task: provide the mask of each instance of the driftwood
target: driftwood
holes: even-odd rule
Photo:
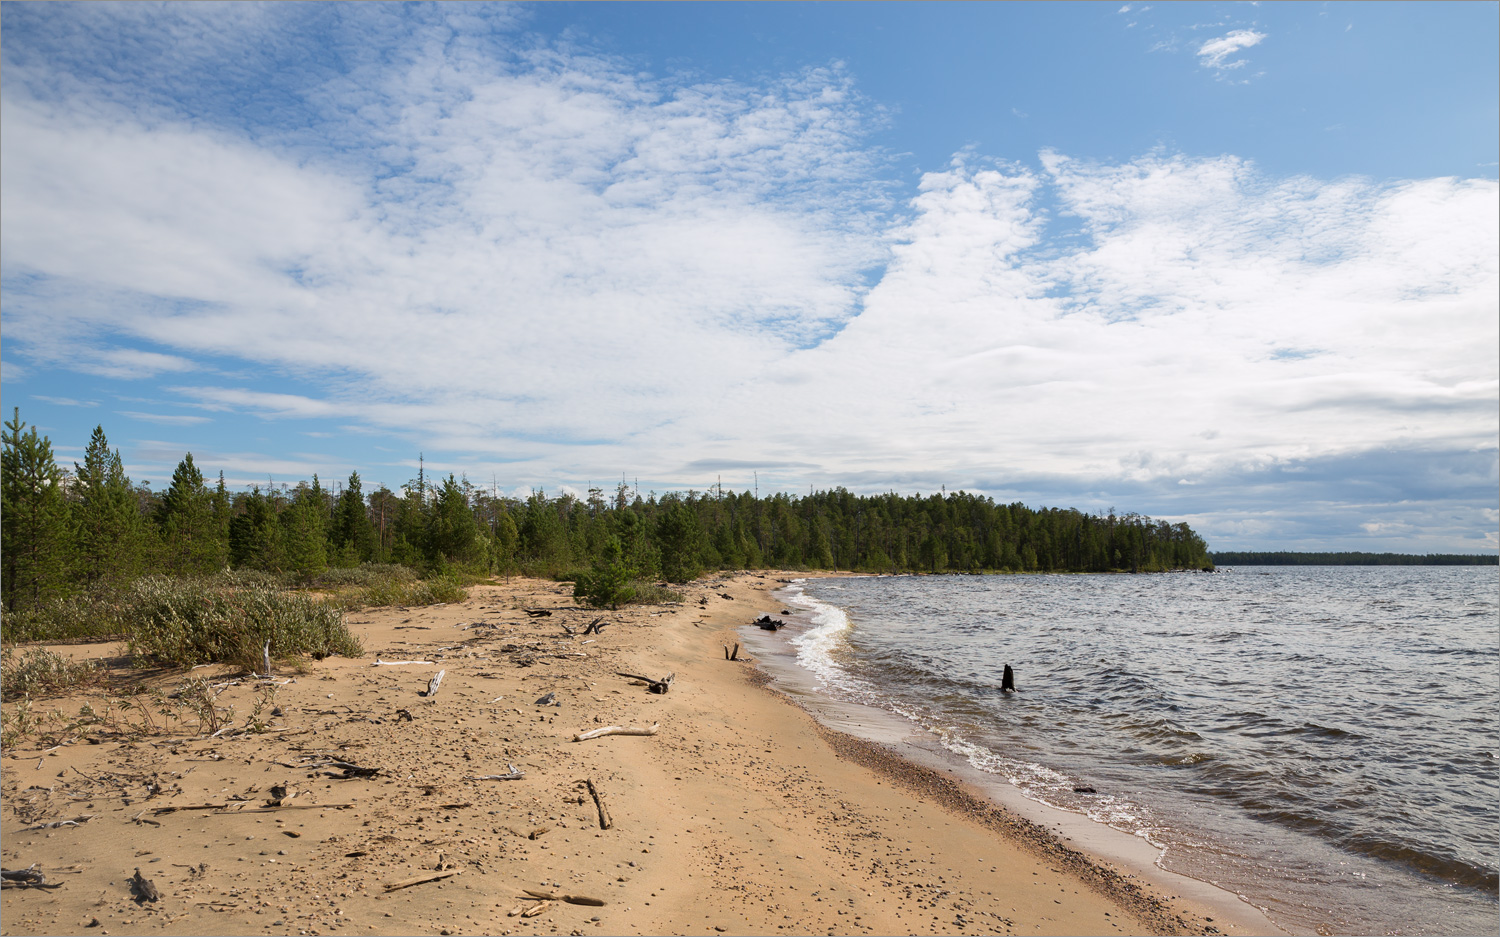
[[[530,617],[536,618],[545,617],[550,617],[554,612],[550,609],[544,609],[539,608],[535,609],[524,609],[525,613]]]
[[[552,902],[548,901],[542,901],[529,908],[527,908],[520,913],[523,918],[530,918],[540,914],[551,906]]]
[[[21,830],[21,832],[28,832],[49,829],[56,829],[69,826],[79,826],[93,819],[96,815],[83,815],[70,819],[57,821],[35,825]]]
[[[601,794],[591,778],[584,781],[596,805],[599,817],[600,829],[605,830],[610,829],[614,824]]]
[[[593,620],[582,633],[583,635],[598,634],[602,634],[603,629],[609,624],[603,617]]]
[[[36,869],[35,864],[27,868],[20,870],[6,870],[0,869],[0,887],[11,888],[15,887],[55,889],[61,887],[63,883],[48,883],[44,874]]]
[[[351,802],[346,803],[314,804],[279,804],[261,807],[234,809],[239,805],[230,803],[195,805],[169,806],[153,808],[153,815],[157,816],[184,810],[200,810],[215,811],[222,816],[255,813],[264,813],[291,810],[332,809],[346,809],[356,805]]]
[[[551,830],[551,828],[546,826],[541,826],[532,830],[527,834],[527,838],[534,841],[538,839],[543,835]]]
[[[733,601],[734,597],[730,594],[726,593],[721,593],[720,596],[722,598],[729,601]]]
[[[578,742],[613,735],[642,736],[655,736],[659,730],[659,723],[655,723],[650,727],[645,728],[637,727],[629,727],[611,726],[576,734],[572,740]]]
[[[504,774],[498,774],[479,776],[468,776],[466,780],[518,780],[524,778],[524,772],[518,770],[513,764],[506,763],[510,773]]]
[[[674,672],[659,680],[640,675],[618,672],[617,675],[635,680],[643,681],[647,684],[649,692],[659,694],[666,694],[675,678]]]
[[[1001,692],[1015,692],[1016,690],[1014,683],[1014,674],[1010,665],[1006,664],[1003,668]]]
[[[785,621],[778,619],[773,619],[768,614],[764,614],[759,618],[752,622],[764,630],[774,631],[778,630],[786,625]]]
[[[725,657],[726,660],[734,661],[738,661],[739,659],[738,655],[741,647],[737,641],[734,645],[732,652],[728,645],[724,645]]]
[[[266,639],[263,649],[263,676],[269,679],[271,676],[271,662],[269,652],[271,641]]]
[[[533,705],[540,706],[544,706],[551,705],[555,700],[555,692],[549,692],[535,701]]]
[[[575,630],[571,627],[565,622],[559,622],[559,624],[567,634],[571,636],[576,634]]]
[[[135,891],[138,902],[154,902],[160,899],[160,893],[152,881],[144,878],[137,866],[133,876],[128,880]]]
[[[418,664],[423,665],[432,665],[434,661],[420,660],[386,661],[378,658],[371,666],[397,666]]]
[[[605,905],[605,900],[579,895],[555,894],[550,892],[527,889],[523,889],[526,895],[545,901],[560,901],[573,904],[600,907]]]
[[[435,696],[446,673],[445,669],[439,671],[430,681],[425,694],[426,697],[431,698]]]
[[[461,873],[462,869],[453,869],[388,884],[384,886],[387,893],[413,886],[447,878]]]

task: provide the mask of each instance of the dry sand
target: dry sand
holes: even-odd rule
[[[267,733],[202,738],[191,714],[156,734],[121,733],[139,714],[76,730],[76,740],[48,752],[31,740],[0,759],[4,868],[35,867],[60,888],[6,888],[0,925],[2,934],[1071,934],[1248,933],[1230,906],[1171,900],[1154,891],[1142,869],[1116,869],[977,795],[951,776],[898,759],[891,749],[826,729],[766,684],[753,662],[726,662],[722,647],[738,640],[734,629],[780,607],[770,595],[779,574],[759,573],[694,583],[680,605],[599,612],[577,608],[568,585],[519,578],[473,587],[465,603],[414,609],[374,609],[348,616],[367,649],[363,659],[330,659],[282,670]],[[255,691],[249,680],[221,691],[240,728],[253,710]],[[580,730],[657,724],[659,734],[571,741]],[[600,899],[602,906],[553,902],[527,918],[516,912],[539,905],[525,890]],[[335,767],[296,767],[330,759],[380,770],[373,778],[334,779]],[[104,711],[97,695],[39,702],[35,708],[74,715],[85,702]],[[617,675],[618,671],[676,679],[665,696]],[[614,822],[605,830],[583,780],[593,780]],[[142,901],[130,881],[137,868],[161,897]],[[123,673],[123,677],[174,687],[183,675]],[[386,886],[444,871],[457,874],[389,892]],[[511,766],[525,773],[520,780],[474,780]],[[597,618],[607,623],[598,636],[568,635]],[[94,644],[68,652],[106,656],[118,649]],[[437,670],[447,672],[434,698],[422,695]],[[281,810],[267,807],[278,784],[287,787]],[[92,815],[76,827],[29,828]],[[376,659],[434,663],[378,666]]]

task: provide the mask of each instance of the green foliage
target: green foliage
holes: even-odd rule
[[[338,498],[329,535],[329,540],[335,554],[348,557],[354,562],[340,564],[351,566],[374,559],[377,547],[376,532],[365,503],[359,473],[355,471],[351,473],[345,488]]]
[[[74,506],[72,510],[76,548],[73,559],[75,578],[82,584],[93,586],[103,583],[123,585],[139,575],[145,564],[146,533],[137,501],[117,450],[110,451],[102,426],[97,426],[86,450],[84,464],[75,464]]]
[[[702,572],[699,564],[704,538],[699,519],[683,500],[672,499],[656,521],[656,539],[660,555],[660,569],[662,577],[671,582],[688,582],[696,578]]]
[[[126,631],[121,602],[121,588],[108,583],[99,583],[84,591],[68,595],[54,597],[39,603],[28,605],[14,612],[0,611],[0,626],[6,642],[22,642],[39,641],[53,643],[73,642],[123,637]]]
[[[625,604],[635,599],[634,571],[619,561],[579,574],[575,582],[574,597],[593,607],[617,609],[620,604]]]
[[[27,430],[16,407],[12,420],[4,425],[3,450],[0,454],[0,581],[5,609],[14,611],[41,604],[69,591],[70,584],[68,575],[70,540],[68,508],[61,489],[61,473],[55,463],[49,438],[39,436],[34,426]]]
[[[192,455],[188,452],[174,471],[170,488],[163,496],[156,516],[162,544],[162,565],[167,572],[177,575],[206,575],[223,568],[227,560],[227,546],[214,513],[214,499],[204,484],[202,473],[194,463]]]
[[[217,588],[207,582],[148,576],[138,581],[127,598],[125,613],[130,651],[139,658],[179,667],[220,661],[253,670],[259,668],[263,643],[270,639],[273,660],[291,657],[358,656],[363,652],[358,641],[347,629],[340,610],[310,597],[262,587],[235,589]]]
[[[7,646],[0,657],[0,697],[6,700],[62,695],[80,687],[95,684],[103,678],[103,673],[93,661],[71,661],[59,654],[44,648],[29,648],[19,657]]]

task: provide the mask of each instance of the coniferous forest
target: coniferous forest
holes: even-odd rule
[[[630,578],[684,582],[713,569],[763,568],[936,573],[1003,571],[1107,572],[1213,568],[1204,541],[1185,524],[1170,524],[1134,514],[1095,516],[1072,509],[1026,507],[967,493],[857,496],[841,488],[801,496],[717,490],[642,494],[623,483],[608,491],[592,487],[585,499],[536,491],[525,499],[502,496],[456,477],[417,476],[395,492],[382,485],[368,490],[357,471],[331,485],[316,476],[300,483],[230,492],[221,473],[210,477],[185,453],[164,492],[131,482],[101,427],[95,430],[80,464],[57,466],[49,440],[24,424],[16,410],[3,433],[3,600],[7,613],[93,588],[124,585],[146,574],[197,578],[230,570],[260,570],[312,579],[330,570],[374,563],[403,565],[427,576],[456,570],[472,576],[516,572],[573,579],[610,570]]]

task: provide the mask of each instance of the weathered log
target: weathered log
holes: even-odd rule
[[[637,727],[631,727],[611,726],[576,734],[572,740],[578,742],[613,735],[642,736],[655,736],[659,730],[659,723],[655,723],[650,727],[645,728]]]
[[[612,828],[612,819],[601,794],[592,779],[585,779],[586,786],[596,805],[601,830],[606,830]]]
[[[0,884],[7,888],[13,887],[54,889],[61,887],[63,883],[47,883],[44,873],[37,871],[35,863],[27,868],[20,870],[6,870],[0,869]]]
[[[460,874],[462,869],[453,869],[388,884],[384,886],[387,893],[413,886],[439,880]]]
[[[774,631],[778,630],[786,625],[786,621],[771,618],[768,614],[764,614],[759,618],[752,622],[764,630]]]
[[[671,673],[666,677],[659,680],[641,675],[617,672],[617,675],[635,680],[642,681],[648,686],[648,692],[662,694],[668,693],[671,684],[675,678],[675,673]]]
[[[386,661],[378,658],[371,666],[397,666],[418,664],[419,665],[432,665],[434,661],[422,660]]]
[[[25,828],[20,832],[29,832],[47,829],[56,829],[69,826],[79,826],[93,819],[96,815],[82,815],[68,820],[62,820],[40,824]]]
[[[609,624],[603,617],[594,619],[582,633],[583,635],[598,634],[602,634],[603,629]]]
[[[543,901],[528,908],[527,908],[520,913],[523,918],[530,918],[538,915],[547,909],[553,902]]]
[[[426,697],[431,698],[435,696],[446,673],[445,669],[439,671],[430,681],[425,694]]]
[[[523,889],[526,895],[545,901],[560,901],[573,904],[600,907],[607,903],[601,899],[578,895],[556,894],[550,892],[527,889]]]

